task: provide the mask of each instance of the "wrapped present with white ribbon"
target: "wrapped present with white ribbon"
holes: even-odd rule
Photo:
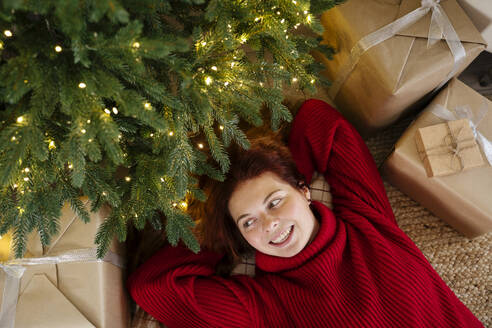
[[[382,171],[383,176],[393,185],[421,204],[444,221],[469,238],[473,238],[492,231],[492,102],[481,95],[457,79],[452,79],[447,87],[441,91],[429,105],[408,128],[397,142],[392,153],[383,164]],[[417,145],[415,139],[419,129],[445,123],[455,125],[456,135],[460,134],[459,124],[467,122],[470,132],[477,144],[485,164],[461,164],[453,174],[442,176],[435,176],[429,177]],[[463,144],[462,150],[472,150],[473,148]],[[462,170],[467,165],[474,168]],[[469,156],[473,155],[463,153],[462,156]],[[448,159],[455,156],[451,155]]]
[[[12,259],[0,265],[0,327],[5,328],[21,327],[25,328],[38,327],[64,328],[69,327],[129,327],[129,312],[126,294],[124,290],[122,250],[121,246],[115,241],[103,259],[97,259],[94,238],[99,226],[109,214],[109,208],[103,207],[96,212],[90,212],[90,222],[85,223],[77,217],[68,204],[63,207],[59,232],[48,246],[43,246],[37,233],[31,234],[28,239],[26,257],[19,259]],[[81,199],[89,210],[89,203],[86,197]]]
[[[447,82],[462,71],[485,49],[486,43],[466,14],[455,0],[389,0],[385,1],[367,0],[350,0],[323,13],[321,21],[325,29],[324,42],[334,47],[336,52],[331,61],[316,53],[313,55],[326,65],[325,75],[334,82],[328,91],[338,108],[360,132],[363,136],[369,136],[374,132],[391,124],[406,114],[419,109]]]

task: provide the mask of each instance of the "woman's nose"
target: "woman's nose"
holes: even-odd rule
[[[273,216],[266,215],[263,217],[263,221],[264,229],[267,231],[272,231],[277,227],[279,223],[279,219]]]

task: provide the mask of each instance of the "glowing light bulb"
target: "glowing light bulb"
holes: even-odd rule
[[[293,4],[297,4],[298,3],[294,0],[292,2]]]
[[[229,82],[225,82],[224,85],[224,86],[228,86],[229,84]]]
[[[262,86],[265,84],[263,82],[259,82],[259,85]]]
[[[298,80],[298,79],[294,77],[292,80],[292,82],[297,82]]]
[[[211,69],[215,71],[217,71],[217,67],[216,66],[212,66]]]
[[[313,78],[310,82],[312,83],[310,84],[314,84],[315,82],[315,80]]]
[[[60,52],[62,51],[62,47],[58,45],[54,47],[55,51],[59,53]]]
[[[147,101],[144,105],[145,108],[147,109],[151,109],[151,104],[148,102]]]
[[[312,19],[311,15],[308,15],[306,19],[308,23],[309,21],[309,24],[312,20]]]
[[[235,65],[235,63],[233,62],[231,62],[231,67],[232,69]]]
[[[281,23],[284,23],[285,21],[285,19],[283,19],[282,18]]]
[[[28,177],[24,177],[23,180],[27,182],[28,180],[29,182],[29,178]]]
[[[152,133],[151,132],[150,137],[154,137],[154,134]]]
[[[118,109],[115,107],[113,107],[112,110],[114,114],[118,114]]]
[[[30,173],[30,170],[27,166],[24,170],[24,172],[28,173],[29,171]]]
[[[280,11],[277,11],[276,14],[279,15],[280,15]]]
[[[243,35],[240,39],[240,43],[243,44],[247,41],[247,38],[244,36]]]
[[[224,126],[220,125],[219,128],[220,130],[224,130]]]
[[[140,47],[140,43],[138,42],[134,42],[132,46],[135,48],[139,48]]]
[[[105,108],[104,111],[106,114],[111,114],[111,111],[109,109]]]
[[[255,22],[258,22],[260,19],[260,17],[256,17],[255,20]]]
[[[107,194],[107,193],[103,191],[102,194],[104,196],[108,195]]]
[[[90,118],[89,120],[88,118],[87,123],[90,124],[91,122]]]
[[[22,123],[24,120],[23,116],[21,116],[17,118],[17,123]]]
[[[16,188],[19,186],[16,184],[14,184],[13,187]]]
[[[307,14],[309,12],[306,10],[302,13]]]
[[[173,131],[170,131],[168,135],[171,136],[175,135],[174,134]]]
[[[208,76],[208,77],[205,78],[205,82],[208,86],[209,85],[212,83],[212,78]]]
[[[14,136],[10,139],[13,141],[17,140],[16,139],[16,137]]]
[[[178,204],[174,202],[172,205],[174,207],[176,207]]]
[[[87,132],[85,131],[87,130],[83,129],[81,130],[82,134],[85,134]]]
[[[79,83],[78,87],[82,89],[86,88],[86,84],[84,82],[80,82],[82,83]]]
[[[5,30],[4,33],[4,35],[8,37],[12,37],[13,34],[12,33],[10,30]]]
[[[48,148],[51,149],[57,148],[56,147],[55,143],[52,139],[49,143],[49,144]]]
[[[203,41],[201,43],[202,46],[206,46],[207,42]]]
[[[70,163],[68,166],[69,169],[72,169],[73,167],[72,163],[71,165]]]
[[[201,143],[199,143],[198,146],[201,150],[202,149],[204,148],[204,145]]]
[[[129,182],[130,180],[131,182],[131,178],[128,176],[126,176],[125,179],[125,181]]]
[[[187,203],[183,201],[183,202],[180,203],[181,208],[186,209],[187,209]]]
[[[90,144],[93,140],[94,139],[88,139],[88,141]]]

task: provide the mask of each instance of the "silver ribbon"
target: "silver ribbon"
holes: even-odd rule
[[[24,266],[47,264],[55,264],[73,262],[107,262],[124,269],[124,263],[122,257],[115,253],[108,251],[103,259],[97,259],[97,248],[87,248],[85,249],[78,249],[65,252],[58,255],[35,258],[24,258],[11,260],[0,267],[6,274],[5,282],[2,299],[2,303],[0,311],[0,327],[10,328],[14,328],[15,320],[16,307],[18,299],[20,282],[25,270]]]
[[[9,266],[0,264],[0,268],[4,270],[6,274],[6,278],[4,282],[4,288],[2,298],[2,305],[0,311],[0,326],[7,328],[14,328],[15,324],[15,315],[16,311],[17,299],[19,292],[20,284],[20,280],[26,268],[19,266]],[[15,294],[15,297],[11,296]]]
[[[440,118],[447,121],[455,120],[460,119],[468,119],[475,138],[480,145],[490,165],[492,165],[492,142],[485,137],[479,130],[478,132],[478,127],[488,112],[488,105],[485,99],[483,103],[478,111],[477,115],[474,115],[469,106],[459,106],[455,108],[454,113],[443,106],[439,104],[434,106],[431,110],[431,113]]]
[[[351,50],[348,61],[341,67],[337,77],[328,91],[331,99],[335,99],[341,87],[358,62],[361,55],[372,47],[394,36],[402,30],[415,23],[423,17],[430,11],[432,11],[431,21],[429,29],[428,40],[428,47],[432,45],[439,40],[443,36],[454,58],[454,64],[453,68],[446,77],[432,92],[436,92],[456,74],[466,56],[465,50],[457,34],[447,16],[439,4],[440,0],[421,0],[421,6],[391,23],[367,35],[357,42]]]

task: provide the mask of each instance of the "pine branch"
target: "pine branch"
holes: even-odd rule
[[[89,221],[89,213],[79,201],[82,194],[91,200],[91,212],[106,204],[112,207],[112,214],[97,234],[98,256],[103,256],[112,238],[125,239],[128,220],[141,230],[147,222],[162,230],[161,213],[170,218],[166,222],[167,237],[175,244],[181,239],[189,247],[197,251],[198,245],[191,232],[192,220],[185,214],[183,202],[191,197],[204,200],[204,192],[197,189],[196,174],[222,181],[230,165],[226,149],[233,141],[245,149],[250,144],[240,127],[240,120],[255,126],[262,125],[261,108],[266,105],[270,110],[273,129],[292,119],[290,112],[283,106],[282,85],[288,84],[302,90],[315,91],[316,84],[329,83],[320,73],[323,67],[309,55],[316,49],[330,58],[333,52],[329,45],[320,45],[316,34],[302,35],[295,31],[301,24],[321,34],[321,26],[317,17],[322,11],[341,2],[337,0],[258,1],[202,0],[163,1],[145,0],[57,0],[35,1],[6,0],[0,6],[0,77],[0,233],[13,229],[16,257],[24,252],[27,233],[36,229],[45,244],[58,229],[60,210],[66,201],[83,221]],[[198,149],[200,143],[203,136],[207,141],[208,149]]]

